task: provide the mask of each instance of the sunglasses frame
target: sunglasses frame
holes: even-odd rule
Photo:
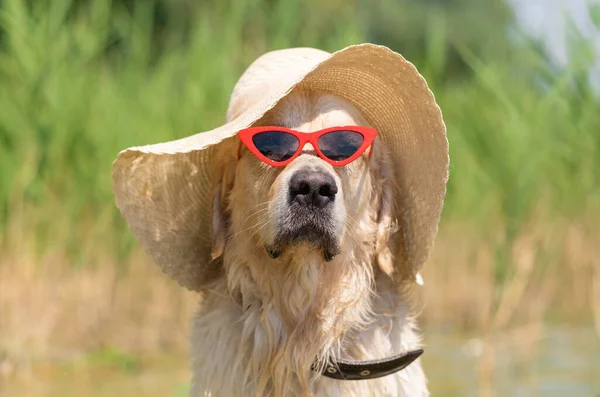
[[[371,127],[357,126],[338,126],[307,133],[294,130],[283,127],[271,126],[261,126],[243,129],[238,132],[240,143],[238,149],[238,161],[241,157],[242,143],[257,157],[266,164],[277,167],[285,166],[291,162],[302,153],[304,147],[308,142],[312,145],[319,157],[334,166],[344,166],[355,160],[361,155],[370,147],[368,155],[370,159],[373,149],[373,143],[377,135],[377,130]],[[281,132],[290,134],[294,136],[298,139],[299,143],[297,151],[288,159],[283,161],[274,161],[263,155],[254,144],[252,138],[256,135],[264,132]],[[355,153],[351,156],[341,161],[335,161],[325,156],[318,146],[318,139],[323,135],[337,131],[347,131],[359,133],[363,136],[363,141]]]

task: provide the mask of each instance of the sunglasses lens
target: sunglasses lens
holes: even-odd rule
[[[269,159],[276,162],[282,162],[287,160],[293,156],[297,152],[299,145],[299,140],[293,135],[285,132],[273,131],[269,131],[258,133],[251,138],[254,145],[260,152],[263,155]]]
[[[342,161],[347,159],[356,153],[362,144],[364,139],[363,135],[357,132],[351,131],[334,131],[323,135],[318,140],[318,144],[319,148],[324,155],[331,160],[336,161]]]

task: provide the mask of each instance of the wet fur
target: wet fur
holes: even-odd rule
[[[221,144],[216,154],[213,217],[213,258],[223,261],[223,277],[207,287],[193,324],[192,342],[193,376],[192,396],[230,397],[245,396],[275,397],[286,396],[428,396],[426,381],[418,360],[401,372],[378,379],[363,381],[337,381],[320,376],[310,369],[316,358],[321,364],[332,358],[363,360],[387,357],[419,346],[420,342],[408,302],[412,281],[404,281],[404,271],[393,254],[397,249],[390,238],[396,230],[393,220],[395,211],[392,190],[394,177],[386,148],[377,140],[372,157],[363,156],[346,167],[336,168],[310,154],[303,155],[283,169],[266,166],[244,149],[241,159],[236,158],[238,141],[234,138]],[[341,191],[335,199],[341,201],[335,217],[343,220],[337,230],[341,252],[329,262],[324,261],[322,253],[313,246],[303,243],[288,247],[278,260],[271,259],[264,247],[275,239],[276,229],[274,214],[280,214],[285,203],[281,198],[291,174],[302,167],[315,167],[335,174]],[[336,125],[367,125],[360,114],[350,103],[331,95],[312,92],[296,92],[283,100],[258,123],[264,125],[281,125],[304,131],[311,131]]]

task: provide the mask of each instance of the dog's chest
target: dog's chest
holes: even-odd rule
[[[256,371],[270,354],[276,354],[268,340],[272,335],[258,328],[253,328],[253,321],[240,321],[241,311],[237,305],[220,300],[218,304],[214,301],[201,308],[193,323],[192,344],[192,356],[193,384],[192,397],[231,397],[252,396],[259,380]],[[315,397],[350,397],[387,396],[391,397],[418,396],[428,396],[425,377],[418,360],[402,371],[379,379],[356,381],[343,381],[320,377],[311,385],[311,391]],[[394,315],[374,322],[367,328],[356,336],[352,342],[344,345],[350,346],[343,354],[345,358],[361,360],[381,358],[414,348],[419,342],[418,336],[413,330],[413,321],[409,319],[407,310],[401,306]],[[288,379],[282,395],[293,397],[306,397],[295,378]],[[271,368],[271,372],[289,378],[289,372],[281,368]]]

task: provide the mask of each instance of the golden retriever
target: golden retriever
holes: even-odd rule
[[[314,362],[323,363],[331,359],[369,360],[383,358],[418,347],[420,341],[408,297],[413,281],[406,281],[397,271],[392,281],[393,257],[390,236],[396,231],[391,219],[395,178],[387,150],[380,139],[376,139],[371,157],[366,152],[357,160],[343,167],[334,167],[317,156],[308,144],[302,154],[285,167],[272,167],[264,163],[243,146],[238,159],[239,138],[233,137],[218,145],[215,152],[212,256],[222,261],[225,271],[222,277],[207,286],[199,309],[193,321],[192,344],[193,376],[192,395],[196,397],[287,396],[328,396],[332,397],[401,396],[421,397],[429,395],[419,359],[401,371],[378,379],[349,381],[330,379],[310,369]],[[351,103],[339,97],[322,92],[296,90],[283,99],[255,125],[276,125],[309,132],[334,126],[367,125],[362,115]],[[298,174],[319,177],[332,186],[335,198],[323,208],[311,209],[290,205],[288,199],[291,180]]]

